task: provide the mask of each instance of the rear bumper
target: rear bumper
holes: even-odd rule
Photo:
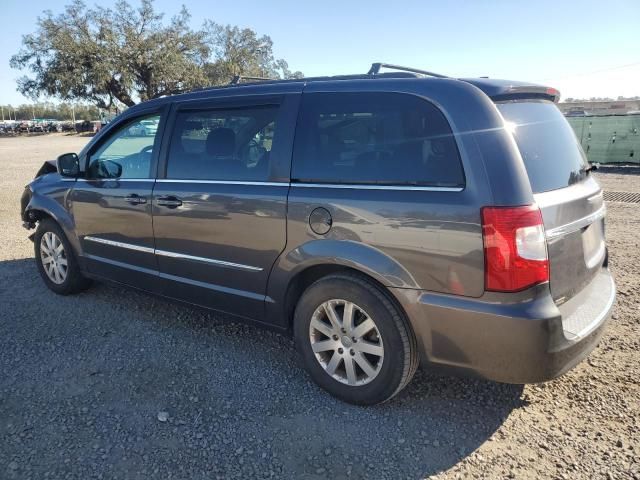
[[[529,291],[509,296],[488,293],[477,299],[419,292],[412,297],[410,293],[395,291],[405,306],[426,362],[462,374],[468,374],[506,383],[538,383],[558,377],[582,361],[598,344],[612,310],[615,298],[615,286],[609,270],[605,268],[578,294],[560,306],[556,306],[549,293],[548,285],[541,285]]]

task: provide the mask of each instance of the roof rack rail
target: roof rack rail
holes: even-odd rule
[[[392,64],[382,63],[376,62],[378,63],[372,63],[371,67],[367,74],[370,75],[377,75],[380,73],[380,69],[384,68],[426,75],[438,78],[450,78],[445,75],[440,74],[419,69],[411,67],[406,67]]]
[[[279,80],[272,78],[255,76],[235,75],[229,84],[230,85],[235,85],[240,84],[240,82],[244,80],[253,81],[270,81]]]

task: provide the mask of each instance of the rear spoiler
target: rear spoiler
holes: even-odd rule
[[[479,88],[494,101],[499,101],[525,99],[539,99],[548,100],[557,103],[560,98],[560,92],[555,88],[539,85],[512,81],[482,78],[472,78],[470,79],[460,79]]]

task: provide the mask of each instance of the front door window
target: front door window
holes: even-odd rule
[[[139,118],[128,123],[111,135],[90,157],[87,176],[91,179],[143,179],[150,178],[153,152],[156,144],[156,136],[160,119],[160,115],[152,115]]]

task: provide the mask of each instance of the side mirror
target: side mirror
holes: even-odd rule
[[[61,155],[57,158],[56,163],[57,170],[60,175],[64,177],[70,177],[75,178],[79,176],[80,171],[79,156],[75,153],[68,153]]]
[[[105,179],[117,179],[121,177],[122,171],[122,166],[118,163],[114,161],[110,160],[106,160],[98,162],[99,173],[99,177]]]

